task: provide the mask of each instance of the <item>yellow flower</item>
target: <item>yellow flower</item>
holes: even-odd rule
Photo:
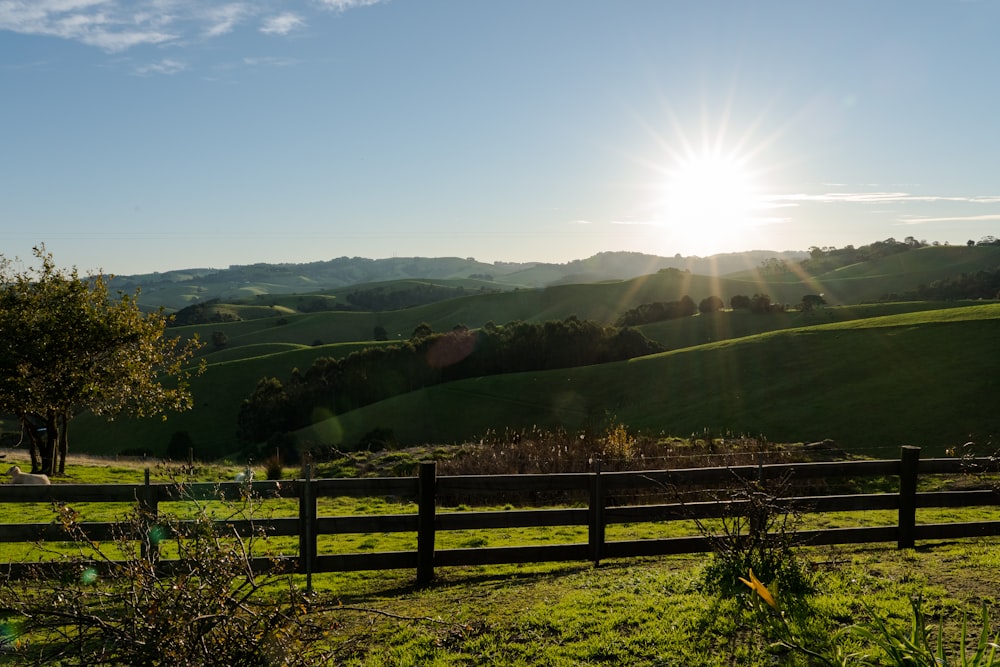
[[[740,581],[741,581],[753,590],[770,606],[775,609],[777,609],[776,601],[765,585],[757,579],[751,569],[749,572],[750,581],[739,576]]]

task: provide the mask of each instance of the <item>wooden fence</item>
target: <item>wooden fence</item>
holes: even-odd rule
[[[314,573],[367,570],[414,569],[419,583],[431,580],[437,567],[565,561],[598,561],[613,558],[706,552],[712,548],[709,539],[701,535],[656,539],[606,541],[607,525],[717,518],[737,515],[746,501],[736,500],[616,505],[621,494],[729,486],[754,482],[764,489],[782,479],[840,481],[879,478],[891,480],[894,490],[880,493],[816,495],[782,498],[781,505],[806,513],[889,510],[897,514],[893,525],[797,531],[794,536],[801,544],[820,545],[895,542],[899,548],[913,547],[917,541],[1000,535],[1000,521],[930,524],[917,524],[916,509],[991,506],[1000,504],[1000,492],[996,483],[975,490],[918,492],[918,478],[928,475],[952,475],[998,471],[996,458],[919,460],[920,448],[903,446],[898,460],[851,461],[646,471],[474,476],[436,476],[435,463],[421,464],[416,477],[311,479],[252,482],[249,486],[262,497],[298,498],[298,517],[222,521],[239,535],[248,536],[263,528],[268,536],[298,536],[298,554],[278,561],[311,579]],[[237,482],[188,484],[149,483],[148,470],[145,484],[105,485],[0,486],[0,502],[136,503],[154,517],[160,503],[189,499],[240,498],[249,485]],[[439,531],[506,529],[557,526],[587,526],[587,543],[479,548],[436,549],[436,536]],[[320,535],[392,533],[416,533],[416,549],[407,551],[324,554],[318,550]],[[587,499],[586,507],[530,508],[484,511],[438,512],[441,498],[478,498],[484,504],[504,502],[505,497],[575,493]],[[417,513],[355,516],[319,516],[317,500],[321,497],[406,497],[417,500]],[[0,524],[0,542],[67,541],[65,529],[56,522],[48,524]],[[85,534],[96,540],[112,540],[120,528],[116,523],[84,523]],[[258,558],[253,565],[262,569],[275,565],[273,558]],[[9,565],[12,575],[28,571],[25,563]]]

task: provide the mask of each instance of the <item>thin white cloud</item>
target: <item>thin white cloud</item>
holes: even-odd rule
[[[210,37],[217,37],[233,31],[237,25],[252,13],[250,7],[244,3],[231,3],[218,7],[210,8],[205,11],[205,19],[208,24],[205,30],[205,34]]]
[[[188,67],[186,63],[172,59],[164,59],[158,62],[137,66],[132,70],[138,75],[143,76],[147,76],[155,74],[171,75],[183,71]]]
[[[287,35],[291,32],[300,28],[305,27],[306,23],[299,15],[290,12],[286,12],[275,16],[268,17],[264,19],[260,28],[260,32],[267,34]]]
[[[864,192],[860,193],[841,192],[814,195],[802,194],[772,195],[766,199],[770,202],[780,202],[857,203],[917,202],[951,202],[981,204],[987,204],[1000,203],[1000,196],[982,196],[966,197],[927,195],[914,195],[904,192]]]
[[[306,26],[308,13],[323,10],[341,12],[377,4],[384,0],[300,0],[301,11],[288,11],[289,0],[231,0],[220,3],[209,3],[202,0],[0,0],[0,32],[7,31],[23,34],[58,38],[92,46],[110,53],[116,53],[144,45],[165,45],[186,46],[198,41],[217,38],[235,31],[242,25],[258,19],[260,33],[283,36]]]
[[[1000,220],[1000,214],[984,214],[986,215],[966,216],[930,217],[916,217],[899,219],[899,222],[904,225],[916,225],[928,223],[951,222],[970,222],[991,221]]]
[[[370,6],[381,3],[383,0],[318,0],[318,4],[330,9],[341,12],[356,8]]]
[[[242,61],[244,65],[253,66],[270,66],[279,67],[292,66],[302,62],[294,58],[280,57],[245,57]]]
[[[137,16],[141,19],[144,14],[122,9],[119,4],[111,0],[0,0],[0,30],[66,39],[97,47],[109,52],[118,52],[140,44],[159,44],[177,38],[176,34],[166,30],[163,22],[155,24],[148,21],[136,21]]]

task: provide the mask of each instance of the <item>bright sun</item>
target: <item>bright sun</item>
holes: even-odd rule
[[[663,220],[670,232],[670,239],[681,251],[696,254],[710,254],[738,247],[749,241],[760,200],[745,160],[732,156],[710,153],[704,153],[677,162],[674,168],[667,173],[663,203]]]

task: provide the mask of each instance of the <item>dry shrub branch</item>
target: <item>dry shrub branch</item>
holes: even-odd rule
[[[214,502],[212,508],[191,499],[189,518],[150,515],[131,510],[114,540],[105,544],[90,538],[76,511],[64,505],[57,508],[58,520],[76,545],[74,553],[59,552],[54,545],[37,545],[48,557],[29,580],[6,578],[0,582],[0,601],[5,619],[3,649],[16,664],[47,665],[171,665],[177,667],[223,665],[237,666],[322,665],[334,654],[331,632],[337,628],[294,584],[293,577],[279,568],[277,559],[266,573],[257,572],[251,555],[267,537],[260,531],[244,538],[213,520],[221,505]],[[244,498],[242,507],[221,504],[234,514],[246,515],[251,498]],[[156,556],[169,553],[170,560]]]

